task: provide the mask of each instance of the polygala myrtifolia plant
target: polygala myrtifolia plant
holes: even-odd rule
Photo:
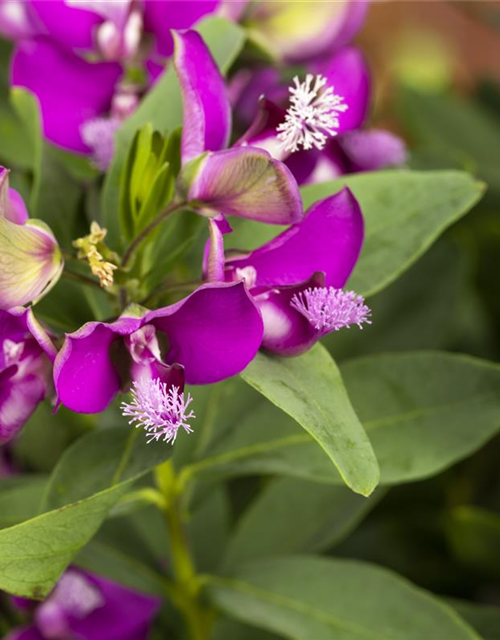
[[[270,16],[262,6],[196,22],[218,2],[186,3],[181,25],[166,22],[160,13],[169,2],[138,3],[24,2],[13,12],[0,3],[0,30],[14,40],[11,106],[30,152],[28,172],[0,170],[0,471],[0,631],[10,640],[141,640],[147,637],[228,640],[283,637],[304,640],[408,639],[477,640],[480,636],[448,605],[384,569],[361,562],[322,557],[360,522],[390,486],[433,476],[474,451],[499,429],[500,370],[492,364],[454,354],[435,352],[386,354],[345,361],[339,368],[320,339],[350,328],[368,337],[378,321],[365,300],[394,281],[453,223],[478,201],[484,188],[466,173],[377,169],[406,162],[407,153],[401,140],[384,131],[361,129],[368,110],[370,84],[364,58],[348,41],[359,27],[366,7],[361,1],[332,9],[327,2],[308,8],[309,38],[283,42],[280,29],[303,10],[285,2]],[[287,91],[276,68],[269,66],[232,85],[233,115],[225,78],[245,42],[239,18],[262,47],[304,71]],[[240,496],[236,476],[254,476],[252,498]],[[172,62],[162,74],[162,65],[172,53]]]

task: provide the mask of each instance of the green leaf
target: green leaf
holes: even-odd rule
[[[3,488],[4,482],[0,481],[0,528],[11,526],[30,518],[36,515],[46,486],[47,477],[42,475],[36,475],[34,476],[28,476],[12,486]]]
[[[159,443],[147,444],[143,434],[128,427],[118,427],[90,433],[67,450],[52,474],[45,497],[44,506],[53,510],[14,526],[0,531],[0,588],[12,594],[38,599],[50,592],[58,578],[77,553],[95,534],[110,510],[129,489],[132,484],[146,472],[170,456],[171,448]]]
[[[280,358],[258,353],[254,360],[241,375],[245,381],[292,417],[319,443],[336,467],[345,483],[354,491],[366,496],[373,491],[379,481],[379,469],[369,440],[350,402],[338,368],[326,350],[318,344],[306,353],[296,358]]]
[[[413,171],[385,171],[342,177],[334,181],[305,187],[302,191],[305,207],[335,193],[347,184],[359,201],[365,221],[365,239],[360,258],[347,285],[362,295],[368,296],[380,291],[396,279],[428,249],[444,230],[464,215],[480,199],[485,187],[465,172],[451,171],[419,172]]]
[[[500,640],[500,607],[482,605],[465,601],[452,599],[454,600],[447,600],[447,604],[453,608],[459,615],[479,633],[484,640]]]
[[[500,367],[478,359],[455,354],[432,352],[416,352],[360,358],[343,364],[340,369],[353,406],[368,434],[380,466],[382,484],[395,484],[431,477],[473,453],[498,432],[500,425]],[[340,478],[320,448],[283,413],[255,400],[255,408],[233,424],[191,469],[191,473],[227,474],[276,473],[324,482],[340,483]]]
[[[279,559],[267,559],[246,564],[235,569],[230,577],[208,577],[208,591],[211,599],[229,616],[295,640],[421,640],[425,638],[432,640],[480,640],[478,635],[450,608],[428,594],[387,570],[359,562],[299,556]]]
[[[102,197],[103,224],[108,230],[108,236],[110,243],[118,245],[120,241],[118,218],[120,185],[122,170],[129,146],[137,130],[149,122],[154,129],[161,132],[172,131],[182,125],[182,104],[179,86],[173,66],[170,65],[134,113],[119,130],[116,137],[116,147],[114,157],[106,176]],[[196,28],[202,36],[223,73],[228,70],[243,45],[245,32],[237,25],[218,17],[210,17],[200,23]]]
[[[40,188],[42,166],[43,140],[42,128],[38,100],[36,96],[25,88],[19,87],[13,87],[10,92],[10,101],[26,132],[26,140],[32,162],[30,168],[33,173],[33,183],[30,200],[30,204],[29,209],[34,217]]]
[[[378,502],[383,493],[378,491],[367,500],[343,487],[309,482],[293,478],[280,478],[271,482],[251,504],[240,520],[229,543],[226,555],[226,565],[232,565],[264,557],[285,555],[295,553],[318,552],[329,548],[338,543],[352,531]]]

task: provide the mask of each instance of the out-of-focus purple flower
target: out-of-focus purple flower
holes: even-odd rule
[[[11,81],[13,85],[26,87],[39,98],[45,135],[53,143],[72,151],[92,155],[97,166],[104,169],[109,163],[114,142],[114,133],[131,111],[124,111],[116,107],[117,98],[134,93],[133,108],[147,89],[151,70],[158,75],[172,49],[171,28],[187,29],[206,14],[216,10],[218,0],[203,1],[187,0],[147,0],[143,3],[130,0],[115,0],[111,2],[96,0],[28,0],[24,2],[4,2],[0,2],[0,32],[17,41],[12,63]],[[126,80],[128,69],[144,69],[146,80],[133,84]]]
[[[210,217],[222,214],[234,215],[277,224],[289,224],[302,218],[302,204],[297,184],[290,172],[283,163],[275,160],[265,151],[245,146],[224,150],[229,137],[231,126],[231,112],[224,80],[201,37],[193,31],[175,34],[174,64],[179,78],[183,100],[184,116],[182,139],[182,152],[183,168],[179,180],[179,188],[184,198]]]
[[[263,246],[251,252],[224,258],[220,247],[222,234],[229,231],[215,222],[209,249],[206,255],[205,268],[206,275],[223,273],[226,281],[243,280],[262,313],[264,324],[263,348],[284,356],[297,355],[308,349],[325,334],[353,324],[369,323],[369,311],[361,297],[342,290],[357,261],[363,241],[363,218],[358,203],[347,188],[339,193],[313,205],[302,222],[294,225]]]
[[[68,335],[55,363],[54,380],[59,400],[72,410],[85,413],[99,412],[105,409],[121,388],[130,388],[130,380],[136,382],[136,397],[143,407],[150,401],[152,411],[175,405],[180,418],[189,403],[187,398],[179,402],[167,392],[175,386],[182,394],[185,382],[192,384],[206,384],[216,382],[238,373],[252,360],[260,345],[263,329],[261,317],[251,297],[241,283],[203,285],[188,297],[170,306],[153,311],[127,311],[114,323],[89,322],[75,333]],[[165,412],[165,428],[173,421]],[[155,389],[156,379],[167,386]]]
[[[112,62],[89,62],[45,37],[20,41],[15,50],[11,70],[11,80],[13,85],[27,88],[36,95],[40,104],[44,133],[47,138],[56,145],[81,153],[89,153],[92,149],[83,141],[81,129],[84,124],[109,112],[118,83],[122,75],[122,69],[119,64]]]
[[[0,166],[0,309],[5,309],[35,301],[47,292],[57,281],[63,269],[63,261],[61,252],[54,236],[46,224],[38,220],[29,220],[25,205],[20,195],[8,186],[8,170]]]
[[[14,630],[7,636],[6,640],[67,640],[74,637],[83,640],[147,640],[152,622],[160,607],[161,602],[158,598],[137,592],[94,574],[78,569],[70,567],[63,575],[52,592],[44,602],[37,603],[24,600],[14,599],[14,604],[33,619],[31,624]]]
[[[173,49],[173,44],[172,30],[188,29],[206,15],[215,12],[220,4],[220,0],[165,0],[161,1],[155,0],[144,0],[144,24],[146,32],[154,35],[156,50],[161,56],[171,56]]]
[[[8,0],[0,0],[0,34],[5,37],[11,39],[16,40],[33,36],[40,32],[40,27],[27,2]]]
[[[51,375],[52,364],[56,355],[56,351],[49,337],[36,320],[31,310],[20,307],[7,310],[0,310],[0,444],[5,443],[16,435],[38,405],[48,394],[52,388]]]
[[[363,0],[341,0],[334,2],[310,2],[306,0],[283,0],[276,2],[261,0],[249,4],[243,20],[257,41],[261,42],[279,58],[295,62],[301,62],[322,57],[348,44],[356,34],[362,25],[367,11],[367,2]]]
[[[291,91],[290,107],[286,112],[283,98],[278,105],[267,97],[261,97],[258,109],[251,125],[237,144],[256,146],[267,150],[275,157],[285,162],[299,184],[321,182],[352,172],[375,170],[403,164],[407,156],[406,147],[403,141],[392,133],[380,130],[359,130],[366,118],[369,106],[370,86],[368,68],[361,53],[353,47],[346,47],[337,52],[328,60],[314,63],[309,69],[318,75],[309,74],[301,85],[297,77]],[[263,93],[278,96],[277,89],[264,88]],[[241,90],[239,102],[247,103],[246,90]],[[248,89],[253,96],[256,92],[256,86]]]

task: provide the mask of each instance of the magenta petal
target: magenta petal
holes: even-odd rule
[[[29,215],[26,206],[22,197],[15,189],[9,188],[9,206],[6,212],[6,218],[11,221],[22,225],[29,219]]]
[[[340,95],[348,106],[348,110],[339,116],[340,126],[339,133],[359,128],[364,121],[368,112],[370,93],[370,79],[368,67],[362,54],[357,48],[349,47],[341,50],[326,62],[315,65],[314,70],[327,78],[327,84],[333,87],[335,94]]]
[[[161,55],[170,56],[173,50],[173,41],[171,29],[187,29],[193,25],[205,15],[214,12],[220,0],[144,0],[144,29],[155,36],[157,52]]]
[[[30,4],[39,21],[44,26],[49,38],[66,47],[78,49],[93,49],[95,42],[95,30],[103,21],[102,17],[93,11],[69,5],[65,0],[31,0]]]
[[[261,343],[263,329],[261,317],[251,297],[248,293],[243,282],[231,284],[207,284],[200,287],[191,295],[172,306],[149,313],[145,318],[145,322],[150,323],[166,334],[170,345],[170,349],[165,359],[169,363],[181,363],[185,368],[185,375],[187,384],[204,384],[213,383],[232,376],[243,370],[254,357]]]
[[[223,235],[231,232],[232,230],[224,217],[220,216],[221,217],[209,219],[209,239],[205,246],[203,264],[203,276],[206,281],[211,282],[224,282],[225,278],[224,271],[225,265],[224,244]]]
[[[354,131],[346,134],[337,141],[352,165],[352,171],[372,171],[404,164],[408,156],[406,145],[402,139],[388,131],[374,129],[365,131]]]
[[[262,348],[282,356],[295,356],[307,350],[317,341],[321,338],[322,334],[316,331],[308,320],[291,306],[292,297],[300,292],[310,287],[324,286],[324,278],[322,274],[315,274],[307,281],[294,286],[272,289],[264,293],[257,295],[255,299],[263,318],[264,326],[264,334],[262,344]]]
[[[368,9],[368,0],[347,1],[342,23],[339,25],[339,29],[336,34],[334,43],[336,50],[349,44],[354,37],[363,25]]]
[[[273,287],[296,284],[309,279],[316,272],[325,272],[325,286],[343,287],[353,269],[361,249],[363,238],[363,218],[359,205],[349,189],[344,188],[341,192],[317,203],[311,207],[302,222],[291,227],[271,241],[243,258],[236,258],[227,260],[227,266],[234,269],[252,266],[256,271],[256,287]]]
[[[40,32],[40,28],[28,2],[14,2],[11,0],[0,0],[0,34],[9,39],[16,40],[31,37]]]
[[[71,625],[71,629],[76,637],[91,640],[146,640],[153,619],[160,608],[161,600],[155,597],[134,591],[96,575],[86,572],[82,572],[89,581],[97,587],[104,601],[104,605],[98,608],[82,619],[75,619]]]
[[[184,164],[207,150],[212,151],[220,150],[227,145],[231,128],[231,111],[224,81],[208,49],[199,34],[193,31],[182,32],[174,32],[175,42],[174,64],[179,80],[182,94],[184,113],[182,140],[182,159]]]
[[[289,224],[299,221],[303,216],[302,202],[297,184],[288,168],[282,163],[272,158],[266,151],[250,147],[239,147],[224,151],[207,154],[197,168],[197,172],[192,182],[188,187],[188,199],[202,204],[224,214],[238,216],[272,224]]]
[[[120,378],[111,358],[111,346],[118,337],[110,326],[103,323],[90,322],[74,333],[66,336],[65,342],[56,359],[54,366],[54,382],[59,400],[66,406],[74,411],[85,413],[96,413],[104,410],[112,400],[120,388]]]
[[[27,88],[39,98],[45,136],[52,142],[65,148],[79,152],[88,152],[89,148],[83,142],[80,130],[83,123],[109,112],[116,84],[122,73],[120,65],[113,63],[90,63],[44,39],[19,42],[14,54],[11,72],[12,84]],[[41,4],[51,4],[49,1]]]

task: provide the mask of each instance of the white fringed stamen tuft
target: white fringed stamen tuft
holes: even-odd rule
[[[335,94],[332,86],[325,87],[327,80],[324,76],[307,74],[305,81],[300,84],[298,76],[294,78],[294,86],[289,88],[290,96],[290,106],[285,117],[285,121],[277,127],[278,137],[284,149],[295,153],[301,146],[305,151],[315,147],[319,150],[323,149],[329,137],[336,136],[340,125],[338,115],[348,109],[341,96]]]
[[[181,427],[188,433],[192,433],[192,429],[187,421],[196,417],[193,411],[187,411],[192,399],[189,393],[185,399],[184,393],[179,393],[179,388],[175,386],[169,387],[158,379],[143,379],[138,382],[134,382],[131,390],[132,400],[129,404],[124,402],[121,405],[123,417],[132,417],[128,424],[133,424],[137,427],[142,427],[147,433],[148,443],[154,440],[159,441],[162,437],[164,442],[174,443],[178,431]]]
[[[362,323],[371,324],[370,317],[371,311],[364,303],[364,298],[351,291],[345,291],[331,287],[320,287],[316,288],[310,288],[294,296],[291,301],[291,306],[304,316],[316,330],[322,333],[327,333],[356,324],[362,329]]]

